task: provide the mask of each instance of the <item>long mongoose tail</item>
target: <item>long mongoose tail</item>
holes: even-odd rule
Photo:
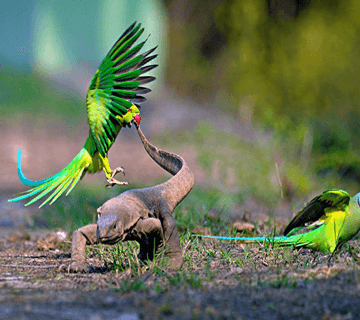
[[[194,184],[194,175],[183,158],[178,155],[158,148],[148,141],[142,132],[139,126],[135,123],[139,136],[143,144],[145,149],[151,158],[164,169],[173,175],[175,175],[172,178],[156,187],[161,189],[165,196],[168,204],[171,211],[173,211],[177,204],[181,202],[190,191]]]

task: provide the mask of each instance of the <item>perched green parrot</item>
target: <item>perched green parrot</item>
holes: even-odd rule
[[[139,106],[134,104],[142,102],[147,99],[140,95],[152,91],[141,85],[154,81],[155,77],[141,75],[158,66],[156,65],[146,65],[158,55],[150,55],[156,47],[142,54],[138,54],[144,45],[146,40],[133,46],[144,30],[140,24],[134,23],[124,32],[110,50],[96,72],[90,84],[86,99],[89,130],[89,135],[82,149],[70,163],[61,171],[47,179],[35,181],[27,179],[24,175],[21,168],[21,148],[18,152],[17,159],[18,174],[22,183],[33,188],[23,192],[20,196],[9,201],[19,201],[35,195],[35,197],[25,205],[31,204],[46,195],[50,194],[40,207],[49,202],[53,203],[67,188],[67,196],[79,180],[87,173],[95,173],[104,170],[109,186],[117,184],[122,185],[128,183],[118,181],[113,177],[119,172],[123,172],[122,168],[111,169],[109,165],[108,152],[114,142],[122,127],[131,125],[134,120],[139,124],[141,120]]]
[[[313,199],[301,210],[295,215],[286,228],[284,232],[285,236],[273,237],[230,237],[208,236],[200,236],[202,237],[232,240],[239,240],[247,242],[265,241],[280,245],[292,245],[296,247],[305,247],[325,253],[329,253],[333,254],[340,246],[354,237],[360,229],[360,204],[359,200],[360,192],[351,198],[346,191],[338,190],[328,190]],[[293,234],[305,227],[307,232],[299,234]]]

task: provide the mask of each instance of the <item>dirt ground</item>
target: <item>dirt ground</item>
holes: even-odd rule
[[[111,319],[249,319],[360,319],[360,274],[358,266],[351,266],[343,261],[351,258],[346,254],[339,260],[334,260],[329,270],[325,260],[312,270],[312,276],[307,278],[309,270],[291,265],[281,268],[263,263],[261,268],[237,268],[229,264],[219,264],[212,270],[215,279],[201,286],[195,286],[185,283],[175,283],[159,289],[156,284],[162,276],[147,270],[140,276],[145,287],[125,288],[123,280],[131,278],[127,272],[115,272],[104,267],[103,261],[94,255],[88,259],[90,273],[83,274],[73,274],[66,272],[70,261],[70,244],[66,242],[52,247],[50,243],[38,243],[50,231],[27,230],[22,227],[23,219],[30,213],[20,204],[7,205],[8,196],[1,192],[0,200],[0,319],[90,319],[94,320]],[[24,171],[29,172],[29,167],[33,166],[31,172],[46,171],[52,161],[36,162],[32,156],[48,152],[52,155],[54,150],[39,150],[45,143],[36,143],[34,138],[24,141],[24,133],[8,131],[14,141],[2,144],[7,148],[0,156],[0,161],[7,170],[0,177],[0,185],[4,185],[9,189],[20,191],[22,186],[16,178],[16,152],[19,147],[24,147]],[[131,172],[127,179],[133,181],[137,180],[136,174],[147,180],[152,180],[163,172],[154,165],[150,170]],[[139,145],[132,149],[131,157],[122,155],[121,164],[128,168],[133,158],[148,157]],[[60,150],[70,150],[66,156],[70,159],[78,150],[79,145],[60,137],[58,142],[67,144]],[[293,272],[298,281],[292,284],[282,280],[286,275]],[[186,157],[196,171],[195,157],[190,149]],[[61,163],[55,163],[50,172],[56,172],[67,160],[62,159]],[[300,257],[303,262],[314,257],[308,251]],[[201,182],[203,174],[199,169],[196,173],[197,181]],[[52,132],[56,139],[57,132]],[[33,175],[28,178],[39,178]]]
[[[59,245],[51,241],[41,241],[49,231],[41,231],[13,230],[8,228],[1,231],[2,236],[0,244],[0,319],[158,319],[162,318],[173,319],[360,319],[360,289],[359,285],[360,275],[358,268],[350,268],[339,262],[334,262],[329,270],[326,266],[318,267],[314,272],[335,274],[327,278],[308,281],[298,280],[295,285],[285,285],[274,282],[264,282],[260,279],[269,279],[269,275],[278,272],[269,266],[257,270],[247,271],[240,268],[225,267],[217,270],[216,277],[224,281],[217,281],[218,285],[195,288],[189,285],[173,285],[160,293],[154,284],[158,275],[146,271],[142,277],[147,289],[127,290],[122,287],[122,278],[127,275],[104,268],[102,263],[95,255],[88,259],[90,274],[72,274],[67,272],[67,267],[70,261],[70,243]],[[286,272],[294,272],[290,267]]]

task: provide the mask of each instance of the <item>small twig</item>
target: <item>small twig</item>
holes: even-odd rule
[[[182,251],[185,252],[190,244],[191,242],[190,238],[184,247]]]
[[[104,248],[97,248],[96,246],[97,244],[93,245],[88,245],[89,248],[100,251]]]
[[[283,193],[283,187],[280,176],[277,162],[275,162],[276,172],[277,176],[281,191],[281,196],[282,200],[284,198]]]
[[[132,250],[135,257],[135,261],[137,265],[137,269],[139,274],[141,273],[141,269],[140,262],[136,253],[136,250],[134,246],[132,249]]]

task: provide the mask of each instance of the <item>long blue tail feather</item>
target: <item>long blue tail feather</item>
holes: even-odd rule
[[[20,149],[18,153],[18,171],[19,177],[22,183],[33,188],[17,194],[19,197],[7,200],[10,202],[20,201],[33,196],[35,197],[25,204],[25,207],[44,197],[49,194],[50,194],[47,198],[39,207],[40,208],[47,203],[52,204],[67,189],[66,195],[67,196],[81,178],[86,168],[88,167],[86,162],[82,162],[82,160],[86,155],[86,150],[82,149],[76,157],[62,170],[56,174],[46,179],[35,181],[27,179],[22,172],[21,167],[21,154],[22,150]]]
[[[17,165],[18,175],[20,180],[24,185],[32,187],[36,187],[40,185],[44,184],[49,181],[54,179],[55,178],[60,175],[60,172],[52,176],[42,180],[31,180],[26,178],[22,171],[21,166],[21,161],[22,149],[19,149],[17,155]]]
[[[274,236],[260,237],[237,237],[217,236],[195,235],[194,236],[205,238],[209,238],[223,240],[235,240],[249,242],[264,242],[273,243],[277,245],[284,246],[288,246],[292,245],[296,247],[308,246],[311,243],[307,237],[307,234],[297,234],[289,237],[287,236],[280,236],[272,237]]]
[[[212,236],[200,235],[196,235],[194,236],[205,238],[209,238],[225,240],[236,240],[253,242],[258,241],[270,241],[270,242],[274,240],[285,240],[289,239],[289,238],[285,236],[271,237],[272,236],[264,237],[236,237],[218,236]]]

